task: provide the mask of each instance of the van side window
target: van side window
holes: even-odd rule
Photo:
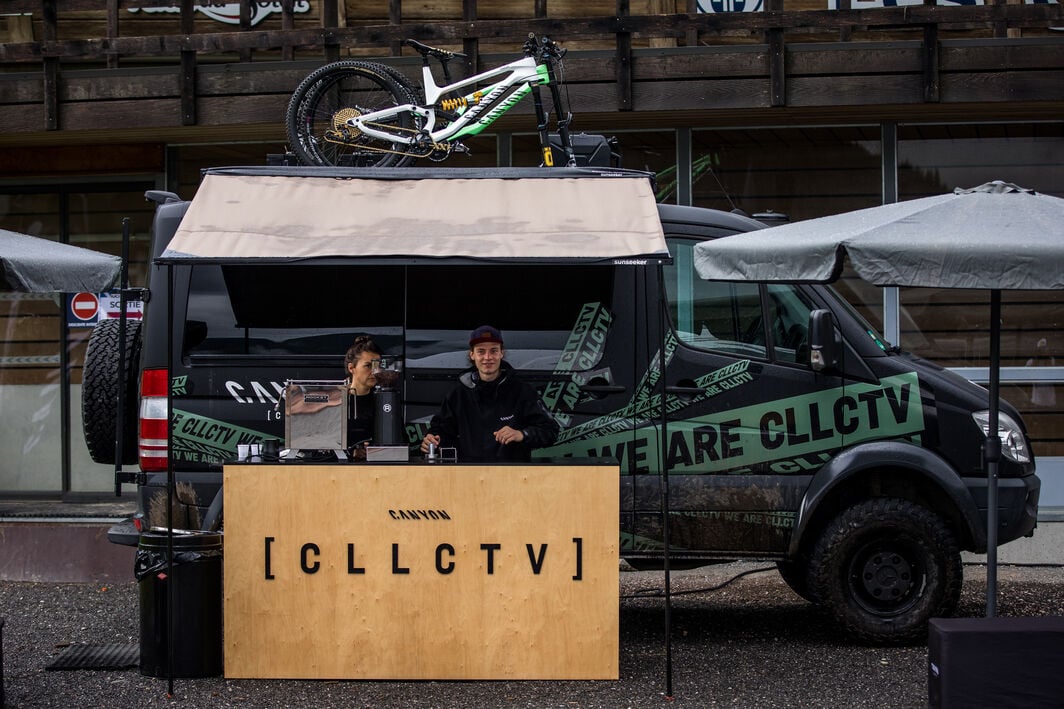
[[[769,321],[773,326],[774,360],[791,363],[809,363],[808,328],[809,316],[814,307],[797,286],[786,284],[767,284],[766,288],[769,301],[770,313]]]
[[[760,293],[757,284],[706,281],[699,278],[693,264],[693,252],[694,242],[670,240],[669,244],[674,263],[664,268],[665,280],[670,314],[674,331],[679,340],[693,347],[741,357],[767,358],[767,350],[761,313]]]
[[[402,271],[397,267],[380,266],[341,269],[327,266],[236,266],[199,265],[192,267],[182,349],[190,355],[302,357],[317,356],[339,359],[357,334],[368,333],[387,351],[401,350],[402,312]]]
[[[786,284],[770,284],[765,286],[769,311],[767,319],[762,313],[761,286],[755,283],[704,281],[698,277],[693,264],[693,241],[669,240],[670,250],[673,255],[673,264],[664,269],[672,325],[677,338],[691,347],[739,357],[768,358],[771,331],[772,359],[790,363],[801,362],[808,358],[808,320],[812,305],[797,286]]]

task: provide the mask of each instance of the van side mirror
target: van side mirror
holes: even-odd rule
[[[831,311],[823,309],[812,310],[809,317],[810,365],[813,370],[818,372],[836,367],[838,363],[838,343],[835,336],[834,320]]]

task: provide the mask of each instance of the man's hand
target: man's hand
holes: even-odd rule
[[[431,444],[439,445],[441,441],[440,435],[432,434],[426,434],[420,445],[420,449],[422,453],[428,453],[428,446]]]
[[[504,427],[494,433],[494,437],[497,442],[503,445],[522,442],[525,437],[523,432],[505,425]]]

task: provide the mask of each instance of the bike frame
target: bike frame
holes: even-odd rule
[[[383,140],[408,144],[416,143],[424,133],[435,143],[441,143],[480,133],[537,87],[550,83],[548,64],[539,64],[535,58],[527,56],[496,68],[443,86],[437,85],[427,60],[423,68],[423,82],[427,106],[406,104],[372,112],[349,119],[346,124],[367,135]],[[459,114],[452,122],[436,130],[436,103],[446,94],[455,93],[481,82],[490,81],[503,77],[489,86],[464,95],[455,101]],[[392,118],[406,112],[418,116],[424,121],[420,135],[416,132],[409,137],[374,127],[375,123]]]

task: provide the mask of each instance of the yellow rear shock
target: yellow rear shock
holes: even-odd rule
[[[466,108],[470,105],[476,105],[481,101],[483,94],[481,91],[475,91],[469,99],[462,97],[440,100],[440,108],[445,111],[453,111]]]

